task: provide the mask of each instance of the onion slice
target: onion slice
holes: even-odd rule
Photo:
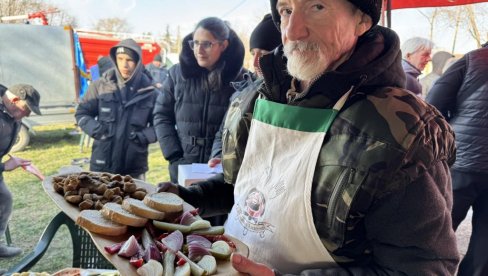
[[[171,234],[161,240],[161,241],[168,249],[169,250],[175,253],[176,252],[180,250],[182,248],[184,240],[183,234],[179,231],[178,230],[171,233]]]

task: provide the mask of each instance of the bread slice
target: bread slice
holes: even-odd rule
[[[160,193],[156,193],[144,196],[143,202],[148,206],[157,210],[164,212],[178,212],[183,210],[183,201],[178,195],[171,193],[162,192]]]
[[[91,232],[109,236],[118,236],[123,234],[127,232],[127,226],[116,223],[103,217],[99,210],[82,210],[77,218],[76,223],[80,226]]]
[[[123,200],[122,204],[122,208],[129,212],[141,217],[142,217],[155,220],[163,220],[165,216],[165,213],[152,208],[143,203],[143,201],[137,199],[131,198],[127,198]]]
[[[121,205],[113,202],[105,203],[103,207],[100,211],[103,217],[117,223],[130,226],[139,227],[143,227],[147,223],[148,219],[146,218],[140,217],[123,209]]]

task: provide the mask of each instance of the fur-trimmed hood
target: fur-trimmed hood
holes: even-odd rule
[[[229,45],[227,48],[222,54],[218,62],[220,64],[225,63],[222,73],[222,77],[223,83],[228,83],[234,80],[242,70],[243,63],[245,52],[244,46],[242,42],[234,31],[230,28],[229,37]],[[196,78],[206,74],[210,71],[199,66],[193,52],[188,43],[193,37],[193,31],[183,39],[182,46],[182,51],[179,57],[180,66],[182,75],[184,79],[192,78]]]

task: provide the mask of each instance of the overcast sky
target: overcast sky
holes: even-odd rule
[[[183,36],[192,31],[193,27],[200,19],[210,16],[216,16],[230,21],[235,30],[250,33],[265,13],[269,12],[269,0],[68,0],[45,0],[64,10],[69,14],[76,17],[80,28],[91,28],[100,18],[118,17],[126,19],[131,28],[131,32],[137,33],[150,32],[154,34],[163,34],[168,24],[172,32],[176,32],[176,27],[180,26]],[[394,10],[392,14],[393,22],[392,28],[399,34],[401,42],[413,36],[429,37],[429,27],[427,19],[421,15],[418,9]],[[433,38],[437,48],[450,51],[452,44],[453,31],[447,30],[440,30]],[[476,48],[476,43],[465,34],[461,34],[457,40],[456,53],[463,53]],[[488,10],[488,3],[474,5]],[[428,14],[429,9],[424,8],[419,10]]]

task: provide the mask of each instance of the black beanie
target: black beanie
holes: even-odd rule
[[[139,56],[136,51],[133,50],[127,47],[122,46],[118,46],[116,50],[116,55],[121,54],[125,54],[131,57],[135,62],[136,63],[138,63],[139,59]]]
[[[162,62],[162,58],[160,54],[159,53],[155,55],[153,59],[153,61],[155,61]]]
[[[267,51],[271,51],[277,47],[282,43],[281,39],[281,35],[279,31],[273,22],[271,14],[266,14],[263,19],[255,28],[252,32],[250,38],[250,49],[256,48],[263,49]]]
[[[363,12],[369,15],[372,19],[372,27],[378,23],[380,18],[382,8],[382,4],[383,0],[348,0]],[[276,9],[277,0],[270,0],[271,8],[272,12],[273,20],[277,26],[279,26],[280,18],[278,11]]]

